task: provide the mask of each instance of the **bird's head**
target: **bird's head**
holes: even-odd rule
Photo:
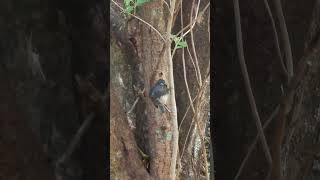
[[[165,80],[161,79],[159,79],[156,84],[156,85],[165,86],[166,86]]]

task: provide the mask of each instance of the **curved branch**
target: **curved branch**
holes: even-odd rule
[[[234,180],[238,180],[245,165],[258,141],[259,135],[260,134],[257,134],[252,143],[248,149],[248,151],[245,157],[241,163],[241,164],[235,177]],[[274,111],[272,113],[269,118],[268,118],[263,126],[263,130],[264,130],[268,127],[271,122],[275,117],[278,113],[280,108],[279,104]]]
[[[283,60],[280,46],[279,42],[279,38],[277,33],[276,26],[274,19],[272,15],[272,13],[269,5],[268,0],[264,0],[264,3],[266,7],[268,14],[270,18],[273,30],[275,41],[275,43],[276,47],[280,62],[281,67],[284,73],[289,77],[288,71],[287,70],[284,64]]]
[[[289,37],[288,32],[285,21],[280,0],[274,0],[276,10],[276,14],[278,18],[280,26],[280,30],[281,36],[284,46],[286,60],[287,70],[289,75],[288,82],[290,81],[294,74],[293,69],[293,60],[291,46]]]
[[[238,53],[240,64],[241,69],[245,84],[246,91],[248,96],[253,118],[254,118],[257,129],[259,133],[260,139],[262,143],[264,152],[266,156],[267,160],[270,166],[272,163],[272,159],[271,155],[263,130],[261,123],[259,114],[256,105],[249,78],[245,61],[243,48],[242,35],[241,28],[240,15],[239,0],[235,0],[233,1],[234,5],[234,11],[235,17],[236,31],[237,43]]]

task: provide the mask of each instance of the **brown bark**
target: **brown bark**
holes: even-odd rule
[[[119,101],[119,93],[117,93],[115,87],[111,84],[110,95],[110,129],[110,144],[112,145],[110,150],[111,172],[111,178],[117,178],[126,180],[135,179],[147,179],[145,180],[154,179],[149,174],[143,164],[140,156],[138,152],[137,145],[134,138],[133,134],[127,123],[126,119],[126,115],[123,110],[121,103]]]
[[[159,179],[169,179],[170,171],[170,164],[172,156],[172,148],[171,144],[172,138],[172,126],[170,120],[170,113],[166,112],[162,114],[159,111],[152,103],[148,97],[146,100],[146,112],[148,119],[147,125],[148,147],[147,151],[151,158],[150,167],[150,175]],[[161,39],[159,35],[143,23],[139,22],[140,23],[135,25],[141,30],[136,39],[138,43],[137,47],[138,55],[143,63],[144,86],[147,93],[149,93],[150,88],[159,78],[163,78],[167,83],[169,78],[168,76],[169,70],[166,62],[167,58],[165,55],[165,42]],[[146,7],[142,8],[139,14],[141,18],[148,22],[163,34],[165,34],[165,17],[163,13],[163,6],[158,6],[151,9]]]
[[[111,4],[111,27],[112,35],[117,45],[121,50],[112,49],[111,54],[116,54],[110,59],[115,63],[111,63],[111,67],[116,67],[117,63],[124,63],[124,66],[130,65],[130,72],[128,73],[131,79],[127,81],[127,73],[120,71],[120,74],[125,83],[123,83],[127,90],[123,91],[120,87],[116,78],[117,89],[120,94],[121,102],[127,101],[131,95],[130,91],[134,91],[136,95],[133,100],[138,97],[138,102],[135,108],[135,119],[133,124],[136,124],[135,135],[138,145],[146,154],[150,156],[150,177],[158,179],[169,179],[175,167],[172,162],[173,157],[172,146],[174,130],[172,124],[172,114],[168,112],[161,114],[148,97],[150,87],[155,83],[157,79],[162,78],[169,84],[169,62],[168,51],[171,50],[170,45],[166,45],[169,34],[166,33],[168,15],[167,6],[154,2],[150,2],[138,8],[135,15],[149,23],[159,31],[163,38],[145,23],[133,17],[128,17],[128,22],[120,17],[116,5]],[[196,24],[197,29],[200,25],[202,30],[195,30],[194,33],[197,53],[199,51],[198,56],[203,82],[207,72],[209,57],[208,24],[208,19],[204,18]],[[189,100],[185,90],[184,78],[182,76],[182,70],[180,50],[177,50],[176,58],[173,60],[174,66],[174,83],[177,98],[184,102],[179,106],[178,111],[180,118],[185,113]],[[198,118],[200,123],[200,132],[204,134],[205,121],[207,120],[208,104],[203,105],[202,101],[207,100],[208,94],[207,88],[198,100],[198,107],[201,112]],[[195,72],[190,59],[187,59],[187,71],[189,80],[193,98],[199,90],[199,86],[197,81],[193,81]],[[203,157],[193,163],[199,164],[199,173],[202,166]],[[145,97],[140,97],[138,90],[142,91],[145,87]],[[185,11],[186,25],[190,23],[188,13]],[[194,138],[190,138],[188,142],[193,141],[188,147],[193,148],[194,144]],[[186,3],[189,13],[191,7],[190,3]],[[191,118],[187,117],[186,124],[190,124]],[[207,5],[206,3],[201,3],[200,9]],[[184,132],[187,132],[190,126],[186,126]],[[183,165],[191,167],[191,163],[186,163]],[[207,17],[208,9],[202,17]],[[113,75],[117,72],[115,68],[111,74]],[[136,87],[131,90],[131,84]],[[170,108],[171,103],[167,103],[168,107]],[[130,109],[123,104],[126,110]],[[190,151],[189,158],[193,152]]]

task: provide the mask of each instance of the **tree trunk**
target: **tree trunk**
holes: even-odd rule
[[[150,88],[160,78],[165,80],[169,85],[170,81],[170,65],[171,57],[167,57],[171,54],[172,49],[168,43],[169,33],[167,35],[169,14],[168,9],[166,5],[158,2],[149,2],[138,7],[135,12],[135,18],[129,15],[125,19],[115,1],[111,3],[111,10],[110,8],[112,37],[111,50],[111,78],[120,100],[122,109],[127,113],[127,122],[134,133],[137,144],[137,148],[150,157],[147,158],[140,156],[142,162],[147,162],[145,168],[151,178],[158,179],[170,179],[179,178],[179,172],[174,172],[176,169],[176,164],[174,148],[175,137],[174,132],[178,130],[174,128],[173,118],[175,111],[170,108],[174,103],[167,104],[171,112],[160,113],[158,109],[154,106],[148,96]],[[203,83],[207,85],[200,91],[199,80],[196,80],[194,65],[193,67],[186,49],[185,51],[187,72],[188,76],[190,89],[192,99],[200,92],[199,98],[194,102],[200,112],[197,117],[200,127],[200,132],[204,137],[206,122],[208,119],[208,82],[204,83],[208,78],[209,51],[208,30],[208,2],[201,3],[199,12],[207,6],[207,10],[202,12],[202,19],[197,22],[193,32],[198,61]],[[175,94],[170,94],[175,96],[179,102],[177,108],[179,124],[189,104],[189,99],[186,93],[181,60],[181,49],[176,51],[175,57],[172,61],[173,65],[174,83]],[[184,160],[183,166],[186,170],[180,179],[199,177],[204,175],[203,165],[206,158],[199,151],[199,157],[195,158],[193,154],[195,147],[195,137],[198,136],[194,125],[192,125],[193,138],[187,140],[187,148],[193,150],[185,153],[186,160]],[[181,130],[183,139],[187,137],[186,133],[189,129],[192,119],[191,108]],[[175,28],[173,32],[170,32],[173,36],[180,27],[177,22],[179,15],[175,16]],[[188,177],[187,173],[191,172],[192,166],[197,166],[197,174]],[[188,11],[184,12],[185,26],[190,23]],[[191,9],[192,3],[187,2],[183,7]],[[177,12],[180,10],[179,1],[176,2]],[[190,49],[192,52],[191,41],[192,40],[188,39]],[[137,178],[137,174],[130,177]],[[159,33],[152,28],[149,26],[153,26]],[[193,158],[193,164],[189,163]],[[182,148],[181,142],[179,148]],[[143,96],[140,92],[144,92]]]

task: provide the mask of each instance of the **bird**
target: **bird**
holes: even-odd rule
[[[168,110],[166,106],[166,103],[169,96],[169,89],[164,79],[159,79],[151,88],[149,92],[149,96],[151,99],[154,105],[158,108],[159,108],[161,113],[165,112],[165,108],[166,109]]]

